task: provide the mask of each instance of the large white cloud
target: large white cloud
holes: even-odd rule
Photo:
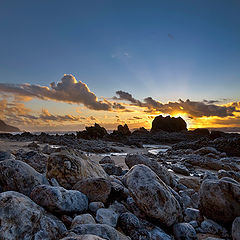
[[[87,108],[95,110],[111,110],[112,106],[111,104],[103,101],[99,101],[94,93],[90,91],[90,90],[86,84],[80,81],[77,81],[74,76],[70,75],[64,75],[64,76],[59,83],[52,82],[49,87],[36,85],[26,84],[12,84],[0,83],[0,91],[5,92],[16,94],[23,96],[33,97],[41,99],[48,99],[65,102],[71,103],[84,104]]]

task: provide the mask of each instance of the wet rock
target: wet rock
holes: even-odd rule
[[[110,156],[106,156],[100,160],[99,163],[102,164],[106,164],[107,163],[115,165],[114,159],[113,161]]]
[[[102,202],[105,204],[107,201],[111,191],[111,182],[103,178],[90,178],[77,182],[73,187],[73,189],[77,190],[87,195],[88,198],[90,202]]]
[[[103,238],[107,240],[129,240],[131,239],[127,237],[122,234],[118,231],[112,227],[108,225],[104,224],[81,224],[83,225],[78,225],[78,226],[71,229],[71,231],[75,233],[80,235],[89,234],[93,234]]]
[[[104,204],[101,202],[90,202],[89,205],[89,210],[94,213],[96,213],[98,209],[103,208],[104,208]]]
[[[239,240],[240,238],[240,217],[238,217],[233,221],[232,226],[232,236],[233,240]]]
[[[97,222],[102,224],[106,224],[113,227],[116,227],[118,218],[119,216],[119,214],[118,214],[113,210],[109,208],[110,209],[103,208],[101,208],[97,210],[96,215],[96,220]]]
[[[17,160],[5,160],[0,162],[0,187],[1,185],[3,191],[16,191],[24,194],[25,195],[29,196],[31,192],[34,187],[43,184],[48,184],[48,182],[46,178],[41,174],[37,172],[37,171],[27,164],[21,161]]]
[[[135,201],[137,205],[148,217],[156,219],[168,226],[170,226],[177,221],[177,220],[181,215],[181,208],[179,203],[173,195],[170,190],[165,184],[151,169],[144,165],[140,164],[133,167],[131,169],[123,178],[124,182],[128,188],[131,196]]]
[[[31,199],[24,195],[17,192],[10,191],[6,192],[0,193],[0,220],[1,224],[0,239],[10,240],[13,239],[38,239],[53,240],[57,239],[62,238],[64,234],[67,230],[63,223],[59,219],[52,215],[48,213],[41,207],[34,203]]]
[[[88,208],[88,200],[87,196],[80,192],[75,190],[67,190],[61,187],[55,187],[44,185],[40,185],[35,187],[31,193],[31,199],[38,204],[48,210],[55,213],[66,214],[77,213],[81,213],[87,210]]]
[[[67,189],[72,188],[74,184],[83,179],[98,177],[108,178],[108,176],[103,169],[98,163],[92,161],[87,157],[83,154],[78,154],[71,153],[67,151],[63,151],[59,153],[50,154],[47,165],[47,177],[51,179],[52,178],[56,178],[60,185]]]
[[[236,180],[234,184],[234,182],[222,179],[218,180],[207,179],[202,183],[200,191],[200,210],[203,215],[218,222],[221,222],[225,224],[230,224],[236,217],[240,216],[240,184]]]
[[[86,214],[78,215],[74,218],[72,222],[71,227],[72,228],[76,227],[77,225],[86,224],[94,224],[96,223],[95,220],[91,214],[87,213]]]
[[[170,186],[174,186],[175,184],[174,178],[172,174],[163,166],[156,161],[157,160],[150,159],[142,155],[136,154],[128,154],[125,159],[125,162],[129,169],[136,165],[141,164],[143,164],[147,166],[158,175],[159,178],[166,184]]]
[[[180,117],[177,118],[168,116],[164,117],[161,115],[156,117],[155,117],[152,123],[151,133],[152,132],[161,131],[171,132],[175,132],[186,131],[187,129],[187,125],[185,121]]]
[[[176,240],[183,240],[181,239],[188,240],[196,240],[198,239],[197,236],[195,229],[190,224],[186,223],[178,223],[173,226],[173,233]]]
[[[204,220],[201,224],[201,227],[204,233],[215,234],[213,235],[218,235],[225,238],[225,237],[229,237],[227,230],[223,227],[217,223],[209,219]]]

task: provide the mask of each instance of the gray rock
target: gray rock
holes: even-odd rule
[[[232,236],[233,240],[239,240],[240,238],[240,217],[239,217],[235,218],[235,219],[232,224]]]
[[[81,213],[87,210],[88,208],[88,199],[86,195],[78,191],[74,190],[67,190],[61,187],[55,187],[44,185],[40,185],[35,187],[31,193],[31,199],[39,205],[54,213],[66,214],[77,213]]]
[[[21,161],[17,160],[5,160],[0,162],[0,187],[1,185],[3,191],[16,191],[22,193],[27,196],[29,196],[31,192],[34,187],[43,184],[49,184],[46,178],[41,174],[37,172],[37,171],[27,164]]]
[[[90,202],[89,205],[89,210],[94,213],[96,213],[98,209],[103,208],[104,208],[104,204],[101,202]]]
[[[191,225],[188,223],[178,223],[173,226],[173,233],[176,240],[183,240],[181,239],[188,240],[198,240],[196,232],[192,225]]]
[[[199,222],[204,218],[202,218],[199,210],[198,209],[190,208],[186,208],[184,212],[185,214],[184,220],[187,222],[194,221],[199,221]]]
[[[203,215],[218,222],[222,222],[224,224],[230,224],[236,217],[240,216],[240,184],[236,182],[236,183],[222,179],[218,180],[214,180],[208,179],[202,182],[200,193],[200,210]]]
[[[72,222],[71,227],[72,228],[76,227],[77,225],[86,224],[94,224],[96,223],[95,220],[91,214],[87,213],[86,214],[78,215],[74,218]]]
[[[229,236],[227,230],[223,227],[217,223],[209,219],[204,220],[201,224],[201,227],[204,233],[207,233],[222,236],[220,237],[224,237],[224,238]]]
[[[181,207],[179,203],[173,195],[170,190],[160,178],[148,167],[144,165],[140,164],[133,167],[131,169],[123,178],[124,182],[128,188],[131,196],[135,201],[137,205],[148,217],[156,219],[169,226],[176,222],[179,217],[181,217]]]
[[[105,204],[106,203],[111,192],[111,184],[109,180],[102,178],[90,178],[77,182],[73,187],[73,189],[77,190],[87,195],[88,198],[90,202],[97,202],[99,201],[104,203]]]
[[[80,225],[71,229],[71,231],[79,235],[89,234],[93,234],[103,238],[107,240],[129,240],[131,239],[127,237],[122,234],[118,231],[112,227],[108,225],[104,224],[83,224],[81,225]]]
[[[177,164],[173,164],[172,166],[172,170],[177,173],[188,176],[190,175],[189,171],[184,165],[176,163]]]
[[[240,174],[239,172],[231,171],[219,170],[218,173],[218,178],[220,179],[224,177],[229,177],[239,182],[240,184]]]
[[[153,171],[154,171],[161,180],[167,185],[172,187],[176,185],[173,174],[172,174],[163,166],[156,161],[157,160],[150,159],[142,155],[136,154],[128,154],[125,159],[125,162],[129,169],[136,165],[141,164],[143,164],[147,166]]]
[[[118,166],[114,165],[116,164],[104,163],[106,164],[101,164],[101,165],[105,171],[108,175],[112,175],[121,176],[122,174],[122,168]]]
[[[97,210],[96,215],[96,220],[97,222],[102,224],[106,224],[113,227],[116,227],[118,218],[119,217],[119,213],[118,215],[114,210],[111,209],[101,208]]]
[[[34,203],[31,199],[24,195],[20,193],[11,191],[0,193],[0,220],[1,224],[0,239],[8,240],[17,239],[21,239],[25,240],[32,239],[38,240],[42,239],[47,240],[53,240],[62,238],[64,234],[67,230],[63,223],[59,219],[52,215],[48,213],[41,207]]]
[[[106,164],[107,163],[115,165],[114,159],[113,161],[110,156],[106,156],[100,160],[99,163],[102,164]]]

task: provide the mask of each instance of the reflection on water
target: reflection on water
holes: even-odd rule
[[[148,150],[148,153],[155,155],[156,155],[161,152],[163,152],[163,153],[167,151],[167,150],[171,148],[170,146],[166,145],[155,145],[147,144],[142,146]]]

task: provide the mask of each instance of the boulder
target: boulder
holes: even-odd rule
[[[152,123],[151,133],[152,132],[162,131],[171,132],[175,132],[186,131],[187,129],[187,125],[185,121],[180,117],[177,118],[168,116],[164,117],[161,115],[156,117],[155,117]]]
[[[71,231],[79,235],[89,234],[93,234],[103,238],[107,240],[129,240],[131,239],[127,237],[112,227],[108,225],[104,224],[81,224],[83,225],[79,225],[71,229]]]
[[[200,210],[202,214],[208,218],[212,219],[217,222],[220,222],[226,224],[231,224],[236,217],[240,216],[240,184],[232,179],[231,181],[225,178],[220,180],[214,179],[206,179],[202,184],[200,190]]]
[[[183,240],[181,239],[188,240],[196,240],[198,239],[197,236],[195,229],[188,223],[178,223],[173,226],[173,233],[176,240]]]
[[[148,167],[144,165],[140,164],[133,167],[130,170],[123,178],[123,180],[128,189],[131,196],[135,201],[137,205],[149,218],[153,218],[168,226],[170,226],[175,223],[182,214],[180,205],[172,193],[169,187]]]
[[[26,196],[20,193],[12,191],[8,191],[6,192],[0,193],[0,220],[1,224],[0,239],[8,240],[17,239],[36,239],[53,240],[62,238],[64,234],[67,230],[63,223],[59,219],[52,215],[46,212],[43,208],[39,206]]]
[[[177,163],[172,165],[172,170],[176,173],[177,173],[188,176],[190,175],[189,170],[184,165]]]
[[[108,176],[102,167],[97,163],[91,160],[83,154],[77,154],[71,153],[67,151],[62,151],[62,152],[50,154],[47,165],[47,176],[49,179],[54,178],[58,181],[60,185],[67,189],[72,188],[74,184],[81,180],[89,178],[99,177],[108,178]]]
[[[15,160],[15,156],[9,152],[7,151],[0,151],[0,161],[9,160],[7,159]]]
[[[114,159],[113,161],[110,156],[106,156],[100,160],[99,163],[100,164],[107,164],[107,163],[115,165]]]
[[[200,181],[198,177],[189,176],[187,177],[182,177],[179,179],[179,183],[180,183],[191,189],[195,190],[197,193],[199,190],[201,185]]]
[[[89,205],[89,210],[94,213],[96,213],[98,209],[103,208],[104,208],[104,204],[101,202],[90,202]]]
[[[121,176],[122,174],[122,168],[119,166],[114,165],[116,164],[105,163],[107,164],[101,164],[101,165],[105,171],[108,175],[112,175]]]
[[[88,179],[82,180],[77,182],[73,187],[73,189],[77,190],[87,195],[88,198],[90,202],[101,202],[106,203],[111,191],[111,184],[109,180],[102,178],[90,178]]]
[[[81,213],[87,210],[88,208],[88,199],[86,195],[78,191],[74,190],[67,190],[62,187],[55,187],[44,185],[40,185],[35,187],[31,193],[31,199],[39,205],[52,212],[62,214]]]
[[[232,236],[233,240],[239,240],[240,238],[240,217],[238,217],[233,221],[232,226]]]
[[[41,174],[37,172],[37,171],[27,164],[21,161],[17,160],[5,160],[0,162],[0,187],[1,185],[3,191],[16,191],[24,194],[25,195],[29,196],[31,192],[34,187],[43,184],[49,184],[46,178]]]
[[[96,215],[96,220],[97,222],[102,224],[106,224],[113,227],[116,227],[118,218],[119,217],[119,213],[118,215],[114,210],[110,208],[109,209],[103,208],[101,208],[97,210]]]
[[[205,234],[206,233],[207,233],[220,236],[224,238],[230,237],[229,236],[227,230],[223,227],[217,223],[209,219],[204,220],[201,224],[201,228]]]
[[[94,224],[96,223],[95,220],[91,214],[87,213],[86,214],[78,215],[74,218],[72,222],[71,227],[72,228],[76,227],[77,225],[86,224]]]
[[[125,162],[129,169],[136,165],[141,164],[143,164],[147,166],[153,171],[154,171],[161,180],[166,184],[173,187],[175,184],[173,175],[163,166],[156,161],[156,160],[148,158],[142,155],[138,154],[128,154],[125,159]]]
[[[185,214],[184,220],[187,222],[196,221],[200,222],[203,218],[201,215],[199,210],[198,209],[190,208],[186,208],[184,212]]]
[[[32,167],[37,171],[40,173],[44,173],[46,171],[46,167],[48,159],[48,156],[42,153],[35,151],[28,151],[30,152],[25,152],[21,154],[19,152],[17,155],[17,159],[22,161],[28,164]]]

